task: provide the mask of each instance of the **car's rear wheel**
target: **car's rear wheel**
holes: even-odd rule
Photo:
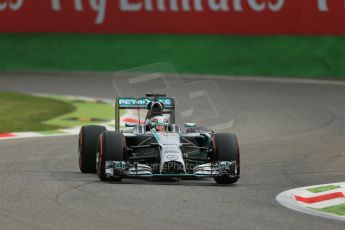
[[[81,172],[84,173],[96,173],[96,157],[98,138],[101,133],[107,130],[106,129],[106,128],[102,126],[95,126],[91,125],[93,126],[83,126],[80,131],[79,136],[79,143],[78,147],[79,159],[79,167]]]
[[[104,181],[109,180],[118,181],[122,180],[122,176],[114,177],[108,177],[106,174],[106,161],[125,161],[127,157],[126,156],[126,141],[123,133],[116,131],[104,131],[99,137],[98,149],[97,158],[97,174],[100,180]]]
[[[238,140],[235,134],[229,133],[217,133],[219,134],[215,134],[215,160],[218,161],[236,161],[237,173],[235,177],[231,177],[230,175],[224,175],[219,177],[215,177],[214,180],[219,184],[230,184],[235,183],[239,180],[240,174],[240,152],[238,142]]]

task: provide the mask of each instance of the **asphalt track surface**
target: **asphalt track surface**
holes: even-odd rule
[[[211,180],[156,181],[142,180],[125,180],[121,183],[105,183],[98,180],[95,175],[80,174],[77,164],[77,137],[55,137],[0,141],[0,229],[178,229],[323,229],[345,229],[345,223],[308,215],[290,210],[275,202],[275,196],[284,190],[309,185],[345,181],[345,85],[303,81],[255,79],[211,78],[218,83],[228,100],[234,115],[234,126],[228,130],[236,133],[240,141],[242,173],[239,183],[229,186],[218,186]],[[4,74],[0,74],[0,91],[34,92],[111,98],[115,97],[110,75],[77,74]],[[185,83],[200,80],[197,75],[192,78],[184,78]]]

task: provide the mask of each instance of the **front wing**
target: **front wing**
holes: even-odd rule
[[[129,177],[136,178],[157,178],[161,177],[168,178],[213,178],[222,176],[227,175],[234,178],[238,177],[236,161],[225,161],[215,162],[198,165],[193,168],[193,172],[187,173],[154,173],[152,166],[141,164],[136,163],[131,165],[128,163],[121,161],[106,161],[105,173],[107,178]]]

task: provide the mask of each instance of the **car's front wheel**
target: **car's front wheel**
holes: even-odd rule
[[[101,126],[89,125],[91,126],[83,126],[80,131],[79,136],[78,152],[79,154],[79,167],[81,172],[84,173],[96,173],[96,157],[98,138],[101,133],[107,130],[106,129],[105,127]]]
[[[114,177],[108,177],[106,173],[106,161],[126,161],[126,142],[123,133],[116,131],[104,131],[99,137],[97,157],[97,174],[100,180],[104,181],[109,180],[118,181],[122,180],[122,176]]]
[[[219,177],[215,177],[214,180],[219,184],[231,184],[235,183],[239,180],[240,174],[240,152],[239,147],[238,140],[235,134],[229,133],[217,133],[219,134],[215,134],[215,160],[218,161],[231,161],[229,162],[236,161],[237,173],[235,177],[233,177],[229,175],[223,175]]]

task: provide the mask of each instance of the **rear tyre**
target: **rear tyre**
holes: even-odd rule
[[[106,128],[102,126],[83,126],[80,131],[79,136],[79,143],[78,147],[79,159],[79,167],[81,172],[84,173],[96,173],[96,157],[98,138],[101,133],[107,130],[106,129]]]
[[[215,134],[215,148],[216,146],[215,159],[217,161],[236,161],[237,169],[237,173],[236,177],[231,177],[228,175],[224,175],[219,177],[215,177],[214,180],[219,184],[231,184],[235,183],[239,180],[240,174],[240,152],[237,138],[235,134],[229,133],[217,133],[219,134]]]
[[[108,178],[105,171],[106,161],[125,161],[127,157],[126,156],[126,142],[123,133],[116,131],[115,132],[111,131],[104,131],[99,137],[98,149],[97,158],[97,174],[100,180],[105,181],[121,181],[123,177],[114,177]]]

